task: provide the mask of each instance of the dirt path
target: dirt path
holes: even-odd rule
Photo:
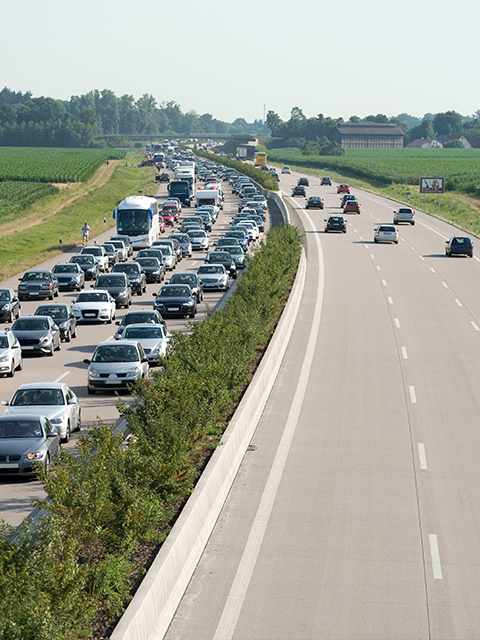
[[[121,161],[117,161],[109,160],[109,164],[103,164],[89,181],[82,185],[78,183],[60,184],[54,185],[61,189],[68,189],[70,185],[80,187],[74,196],[52,208],[47,212],[32,211],[23,217],[8,222],[0,225],[0,235],[7,236],[19,231],[41,224],[45,220],[53,216],[79,198],[89,194],[96,189],[106,184],[111,177],[115,168]]]

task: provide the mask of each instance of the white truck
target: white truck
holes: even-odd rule
[[[196,204],[197,208],[203,205],[210,205],[216,207],[216,214],[221,209],[223,209],[223,195],[219,189],[210,188],[212,189],[205,188],[203,189],[198,189],[195,196],[196,198]]]

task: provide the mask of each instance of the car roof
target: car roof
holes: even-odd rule
[[[46,382],[40,382],[36,383],[25,383],[19,386],[16,390],[35,389],[58,389],[69,388],[65,383],[50,382],[52,383]]]

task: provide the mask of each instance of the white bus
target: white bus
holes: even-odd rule
[[[134,249],[138,249],[149,248],[159,235],[159,216],[158,203],[156,198],[144,196],[130,196],[123,200],[113,212],[113,216],[117,221],[117,235],[126,235],[131,238]]]

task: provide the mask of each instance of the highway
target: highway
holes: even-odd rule
[[[61,351],[55,353],[54,357],[25,356],[23,369],[12,378],[2,377],[0,384],[0,401],[9,400],[20,385],[25,383],[62,381],[69,385],[78,397],[82,408],[82,429],[87,429],[99,419],[110,424],[116,422],[119,416],[116,406],[117,397],[116,393],[88,395],[86,386],[87,366],[82,359],[91,357],[98,342],[112,338],[117,326],[106,324],[78,324],[78,336],[69,343],[62,343]],[[32,511],[31,502],[32,498],[43,499],[45,495],[41,483],[33,479],[8,476],[0,476],[0,518],[17,527]],[[225,183],[225,204],[210,234],[210,248],[229,226],[233,214],[237,212],[238,197],[232,195],[229,183]],[[154,297],[160,286],[148,283],[146,292],[141,296],[133,295],[131,309],[152,309]],[[199,305],[195,320],[203,320],[208,309],[214,309],[223,296],[222,292],[206,291],[203,300]],[[206,252],[195,251],[191,258],[184,258],[172,273],[197,269],[203,261]],[[44,300],[21,301],[21,316],[31,315]],[[187,329],[187,320],[168,319],[167,325],[169,332]],[[51,269],[56,262],[68,262],[75,249],[43,264],[45,268]],[[76,297],[76,292],[62,291],[54,302],[72,302]],[[19,275],[1,283],[0,287],[17,288]],[[114,227],[95,239],[100,243],[117,233]],[[61,446],[71,450],[75,449],[78,433],[74,432],[69,443]],[[158,190],[159,204],[167,197],[166,185],[161,184]],[[184,208],[180,217],[194,214],[195,209]],[[117,309],[116,320],[120,320],[126,313],[126,309]],[[169,237],[173,227],[168,227],[162,237]],[[127,403],[130,396],[125,392],[121,397]],[[85,281],[85,291],[89,288],[93,281]],[[164,283],[168,282],[171,272],[167,272]],[[2,324],[2,328],[12,325]]]
[[[415,226],[399,225],[399,244],[373,244],[373,229],[380,222],[391,223],[395,202],[355,189],[363,208],[361,215],[347,214],[348,233],[323,233],[324,217],[341,213],[335,187],[320,187],[319,178],[312,178],[307,194],[325,197],[325,210],[304,210],[304,198],[286,198],[292,208],[292,222],[304,229],[308,265],[304,294],[291,339],[272,393],[215,529],[165,638],[173,640],[460,640],[480,639],[480,437],[478,429],[480,401],[480,267],[478,258],[444,256],[445,241],[452,235],[466,235],[447,224],[417,211]],[[299,174],[281,176],[281,189],[289,196]]]

